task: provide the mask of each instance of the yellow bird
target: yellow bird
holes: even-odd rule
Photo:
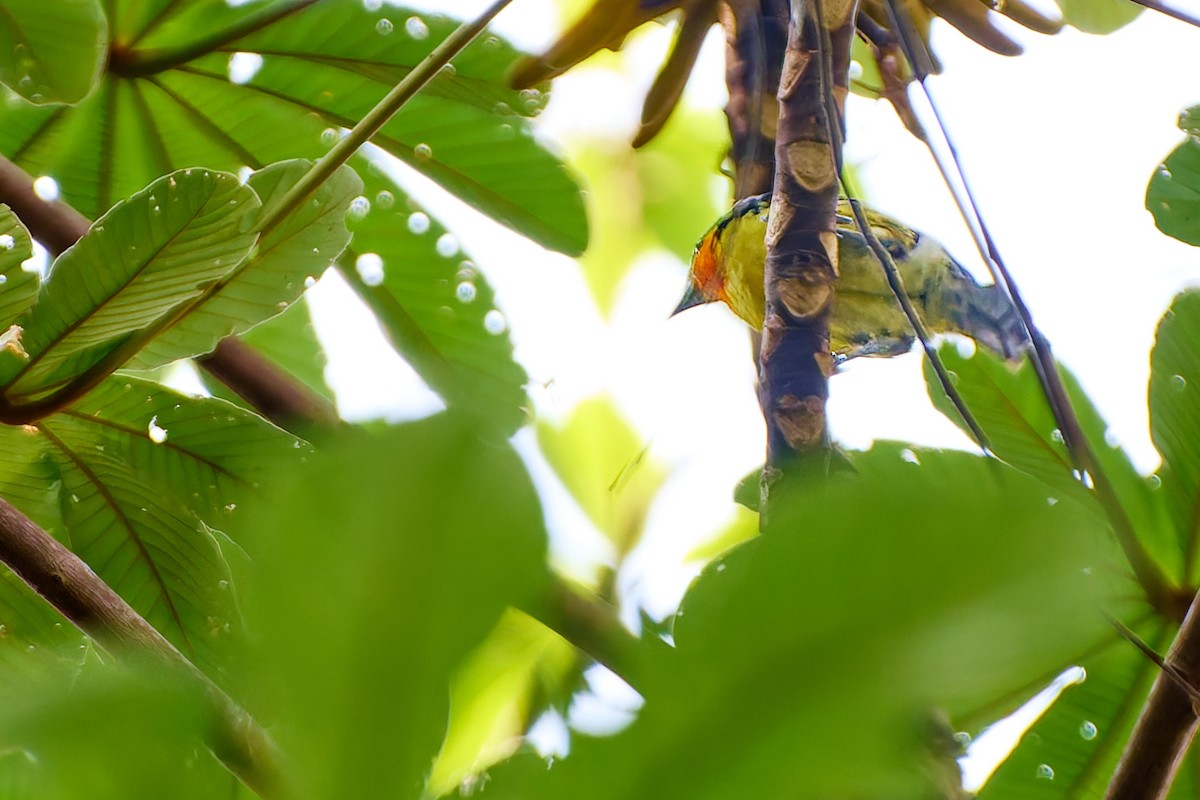
[[[961,332],[1008,359],[1020,357],[1029,343],[1020,319],[1005,293],[995,285],[980,286],[935,240],[871,210],[866,212],[872,231],[889,252],[917,311],[930,333]],[[767,194],[742,199],[701,238],[693,254],[687,288],[674,313],[708,302],[723,301],[752,328],[762,329],[765,311],[764,268],[766,254],[765,235],[771,195]],[[840,271],[830,329],[830,350],[842,360],[862,356],[894,356],[910,350],[916,336],[893,294],[882,269],[852,220],[848,203],[842,201],[838,226]]]

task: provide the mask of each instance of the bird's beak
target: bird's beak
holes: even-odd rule
[[[689,279],[686,289],[680,301],[671,314],[671,317],[683,311],[696,306],[705,304],[710,301],[701,291],[693,279]]]

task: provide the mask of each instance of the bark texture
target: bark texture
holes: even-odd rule
[[[829,348],[829,320],[834,301],[837,273],[836,209],[839,187],[841,130],[857,2],[853,0],[794,0],[778,93],[780,109],[775,153],[776,169],[771,214],[767,232],[766,289],[767,308],[760,362],[760,401],[767,427],[768,469],[775,473],[803,455],[827,448],[825,405],[828,394],[827,380],[835,367]]]

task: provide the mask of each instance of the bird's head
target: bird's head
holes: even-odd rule
[[[719,238],[721,226],[714,226],[704,236],[697,245],[693,253],[689,271],[688,282],[681,300],[672,313],[673,315],[692,307],[716,301],[726,301],[720,254],[721,244]]]

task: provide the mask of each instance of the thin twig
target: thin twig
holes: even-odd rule
[[[1193,704],[1200,705],[1200,691],[1189,677],[1181,672],[1178,667],[1170,663],[1132,630],[1122,622],[1110,615],[1106,615],[1110,624],[1115,628],[1122,637],[1142,653],[1147,659],[1153,663],[1164,673],[1174,679],[1177,685],[1188,694]]]
[[[826,118],[830,140],[833,144],[836,171],[844,194],[851,205],[857,226],[882,269],[891,290],[922,346],[944,391],[985,455],[992,455],[988,438],[951,379],[950,375],[932,342],[932,338],[914,306],[892,257],[874,234],[858,200],[854,196],[845,177],[843,151],[845,135],[844,121],[838,113],[830,80],[822,79],[822,90],[825,96]],[[830,48],[828,31],[822,27],[822,46],[827,52]]]
[[[1144,7],[1161,13],[1196,27],[1200,27],[1200,17],[1183,10],[1170,6],[1158,0],[1134,0],[1132,1]]]
[[[311,194],[356,153],[360,147],[372,138],[399,109],[437,75],[439,71],[464,49],[511,0],[497,0],[476,19],[462,24],[415,67],[341,139],[295,184],[288,191],[278,204],[265,214],[258,227],[260,234],[264,236],[307,200]]]
[[[1177,773],[1190,747],[1200,721],[1197,711],[1196,690],[1191,676],[1200,674],[1200,604],[1194,601],[1161,665],[1163,669],[1157,677],[1122,754],[1105,795],[1105,800],[1161,800],[1167,796]]]
[[[925,72],[914,67],[915,79],[921,88],[949,151],[953,165],[967,199],[965,203],[954,187],[949,171],[927,137],[920,137],[937,164],[994,280],[1007,291],[1029,336],[1032,346],[1031,358],[1048,403],[1063,436],[1063,440],[1074,463],[1091,478],[1092,489],[1109,519],[1119,543],[1150,603],[1161,612],[1169,615],[1175,612],[1170,584],[1165,575],[1143,546],[1134,527],[1084,433],[1064,385],[1048,341],[1034,323],[1032,316],[1000,254],[981,213],[957,152],[928,86]],[[905,34],[906,9],[893,0],[887,0],[886,4],[893,25],[899,32],[902,47],[911,64],[916,64],[911,40]]]

